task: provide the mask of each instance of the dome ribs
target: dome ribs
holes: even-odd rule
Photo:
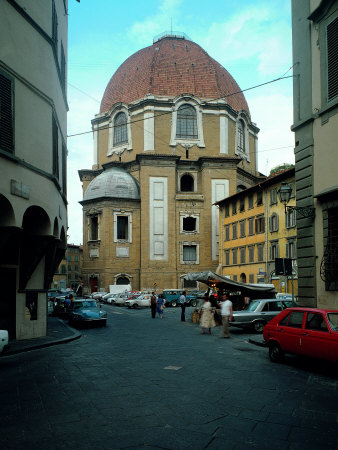
[[[241,90],[233,78],[219,63],[209,56],[207,52],[194,42],[183,39],[164,38],[152,45],[140,50],[128,58],[117,70],[109,82],[103,96],[100,109],[101,113],[107,111],[117,102],[122,102],[127,104],[142,98],[148,94],[170,96],[174,97],[183,93],[190,93],[202,98],[217,99]],[[249,113],[249,109],[243,93],[239,93],[226,98],[227,103],[236,111],[245,110]]]

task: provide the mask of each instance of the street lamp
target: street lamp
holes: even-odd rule
[[[278,195],[281,203],[283,203],[285,208],[285,215],[287,212],[287,210],[290,210],[298,212],[304,217],[310,218],[314,218],[315,216],[315,208],[309,207],[307,207],[287,206],[287,204],[290,200],[292,192],[292,187],[288,184],[286,182],[282,182],[281,185],[280,189],[278,191]]]

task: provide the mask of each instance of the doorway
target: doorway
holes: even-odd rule
[[[8,330],[10,340],[16,338],[16,269],[6,268],[0,268],[0,284],[2,287],[2,294],[0,297],[0,329]]]

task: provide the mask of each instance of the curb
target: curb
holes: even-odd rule
[[[1,359],[4,358],[21,353],[27,352],[56,345],[64,344],[80,338],[83,334],[76,330],[75,330],[69,326],[59,319],[58,319],[65,327],[72,331],[72,335],[67,337],[54,340],[51,341],[34,344],[28,347],[14,350],[9,350],[4,353],[1,357]]]

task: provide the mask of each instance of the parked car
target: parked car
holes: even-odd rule
[[[94,292],[91,294],[91,298],[96,300],[101,301],[103,297],[104,296],[109,293],[105,292],[101,291],[103,292]]]
[[[163,291],[163,295],[166,302],[166,306],[171,306],[175,307],[180,304],[180,297],[184,291],[184,289],[168,289]],[[186,306],[191,306],[196,307],[198,302],[196,296],[188,294],[186,294]]]
[[[118,296],[112,299],[112,304],[118,306],[123,306],[130,296],[130,293],[121,293],[123,294],[118,294]]]
[[[117,293],[111,293],[111,294],[104,296],[103,300],[105,303],[112,304],[114,300],[119,294]]]
[[[96,300],[92,299],[75,299],[72,303],[69,309],[69,322],[71,325],[75,325],[79,326],[87,324],[96,324],[106,326],[107,320],[107,313],[97,306]]]
[[[298,306],[291,300],[265,299],[255,299],[245,306],[243,310],[233,312],[233,319],[228,323],[232,326],[238,327],[246,329],[251,329],[257,333],[261,333],[265,325],[284,309],[293,306]]]
[[[9,343],[8,345],[9,339],[8,330],[0,330],[0,354],[3,354],[9,347]]]
[[[297,307],[288,309],[280,313],[268,323],[264,329],[263,334],[264,339],[269,349],[269,356],[272,362],[276,362],[280,361],[285,353],[292,353],[302,355],[338,362],[338,311],[303,307]]]
[[[142,294],[135,297],[136,298],[126,300],[125,305],[126,306],[129,308],[148,307],[150,307],[150,303],[151,295],[149,294]]]

